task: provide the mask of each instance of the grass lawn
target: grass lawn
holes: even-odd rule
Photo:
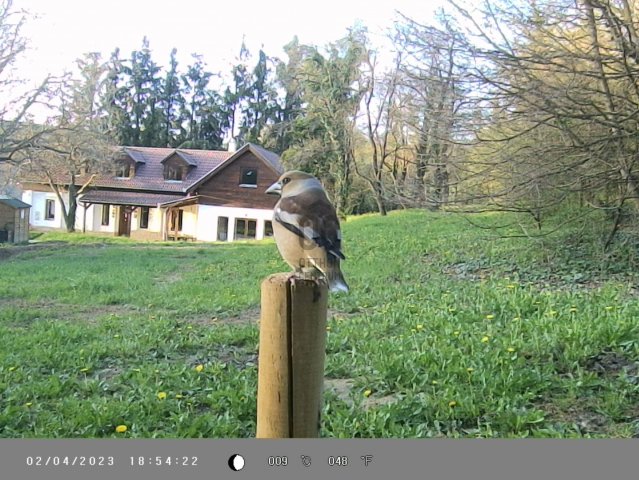
[[[580,437],[584,436],[629,437],[639,435],[639,278],[633,251],[623,258],[591,258],[587,246],[572,238],[569,247],[552,252],[530,239],[496,239],[456,215],[395,211],[387,217],[363,216],[349,219],[343,226],[347,259],[343,268],[353,293],[330,298],[323,437]],[[251,437],[255,433],[259,292],[260,281],[269,274],[288,270],[270,241],[227,245],[140,243],[120,239],[44,234],[36,247],[0,247],[0,437]]]

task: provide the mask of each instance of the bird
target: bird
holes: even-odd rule
[[[340,269],[340,260],[346,260],[341,248],[342,239],[339,220],[335,210],[319,180],[314,176],[303,171],[292,170],[285,173],[265,191],[267,193],[281,196],[274,208],[273,223],[273,234],[278,250],[285,261],[297,272],[320,273],[328,282],[331,292],[348,292],[349,288]]]

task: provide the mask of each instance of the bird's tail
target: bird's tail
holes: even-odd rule
[[[339,268],[331,268],[327,273],[327,278],[329,283],[330,291],[333,292],[342,292],[349,293],[349,287],[344,278]]]

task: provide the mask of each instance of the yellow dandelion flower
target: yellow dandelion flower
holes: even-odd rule
[[[368,389],[363,392],[364,397],[370,397],[370,396],[372,393],[373,392],[369,389]]]
[[[331,326],[326,326],[326,331],[329,332],[331,331]]]
[[[448,405],[451,409],[452,408],[456,406],[457,406],[457,402],[453,400],[448,403]]]
[[[116,334],[112,337],[117,338],[121,337],[120,336],[119,334]]]
[[[9,367],[8,370],[10,372],[14,371],[14,369],[15,371],[17,367],[13,366],[11,367]]]
[[[176,394],[175,397],[176,399],[180,399],[183,398],[183,395],[181,394]]]
[[[515,352],[515,348],[513,347],[509,347],[505,350],[507,350],[507,352],[511,353]]]
[[[118,425],[117,427],[116,425],[115,431],[118,433],[125,433],[128,429],[129,428],[125,425]]]
[[[474,368],[470,367],[469,367],[465,370],[469,373],[472,373],[474,370]]]
[[[513,289],[516,288],[516,285],[512,284],[511,284],[507,285],[508,290],[509,289]]]
[[[89,368],[85,367],[81,369],[80,368],[80,372],[88,372],[89,370]]]
[[[454,331],[453,334],[454,336],[458,336],[460,335],[460,331],[458,330]]]
[[[550,310],[549,313],[550,316],[553,316],[557,314],[557,311],[553,310]]]
[[[513,320],[514,321],[520,321],[521,319],[521,317],[517,316],[518,317],[514,317]]]
[[[26,407],[31,407],[33,404],[33,402],[28,402],[26,403],[25,404]]]
[[[416,333],[417,331],[415,328],[411,328],[411,333]]]
[[[141,369],[137,368],[134,368],[133,371],[136,372],[141,372]]]
[[[204,366],[200,364],[196,366],[195,369],[198,372],[202,372],[202,371],[204,368]]]
[[[436,380],[432,380],[432,385],[438,385],[439,382]]]
[[[158,392],[157,394],[157,398],[160,400],[162,400],[166,399],[167,395],[166,392]]]
[[[155,369],[154,372],[154,373],[158,374],[156,373],[160,373],[159,369]]]
[[[416,330],[421,331],[424,327],[424,325],[422,324],[417,324],[416,326]]]
[[[494,319],[494,315],[492,314],[488,314],[487,316],[486,314],[486,319],[490,320]]]
[[[455,312],[456,310],[456,308],[454,307],[449,307],[448,310],[450,312]]]
[[[190,325],[189,324],[186,328],[189,330],[192,330],[193,327]]]
[[[573,306],[573,308],[572,306],[569,310],[570,313],[573,313],[577,312],[577,308]]]
[[[612,306],[607,306],[606,305],[605,310],[610,311],[614,309],[614,307]]]
[[[483,338],[482,336],[481,342],[483,343],[487,343],[489,341],[489,337],[488,336],[484,336]]]

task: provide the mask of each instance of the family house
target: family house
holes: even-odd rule
[[[255,144],[247,144],[235,152],[143,147],[121,147],[114,165],[113,173],[95,175],[79,199],[79,207],[76,212],[76,230],[88,232],[101,232],[141,239],[175,240],[230,241],[241,239],[260,239],[272,235],[272,214],[277,198],[265,194],[265,190],[281,175],[282,169],[279,156]],[[30,223],[32,227],[61,229],[65,227],[58,198],[45,181],[29,179],[22,182],[23,200],[31,204]]]

